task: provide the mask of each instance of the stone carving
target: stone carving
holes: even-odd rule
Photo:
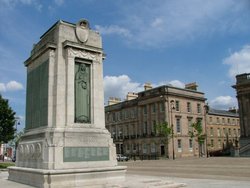
[[[75,122],[78,123],[90,123],[90,66],[86,64],[82,63],[77,63],[76,61],[75,68],[75,72],[76,70],[75,77]]]
[[[101,60],[101,56],[100,54],[88,52],[84,50],[78,50],[71,48],[69,48],[68,51],[68,55],[72,57],[77,57],[86,59],[95,61],[100,62]]]
[[[89,34],[89,24],[87,20],[80,20],[76,25],[76,35],[78,39],[79,40],[84,43],[85,42],[88,40]]]
[[[19,160],[21,162],[32,160],[32,161],[36,160],[37,161],[42,159],[42,144],[40,143],[34,143],[30,144],[23,144],[18,146]]]

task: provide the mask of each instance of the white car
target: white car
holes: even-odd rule
[[[129,159],[130,158],[126,156],[121,154],[117,154],[117,161],[128,161]]]

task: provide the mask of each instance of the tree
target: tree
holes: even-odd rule
[[[196,138],[197,143],[198,141],[199,147],[199,156],[203,155],[202,154],[202,147],[204,144],[206,138],[206,134],[204,134],[201,121],[197,120],[199,121],[196,122],[191,125],[193,129],[193,131],[189,131],[189,134],[191,138]]]
[[[15,113],[11,108],[8,103],[8,100],[2,98],[1,93],[0,95],[0,143],[6,143],[14,138],[14,134],[16,130],[14,126],[15,124]]]
[[[173,132],[172,128],[168,126],[168,122],[164,122],[162,123],[161,123],[155,126],[155,128],[158,134],[164,138],[164,141],[168,147],[168,142],[171,137],[172,135],[173,137]]]

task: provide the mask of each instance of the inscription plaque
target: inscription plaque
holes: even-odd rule
[[[63,158],[64,162],[73,162],[90,161],[105,161],[109,160],[109,148],[107,147],[64,147],[63,152]]]

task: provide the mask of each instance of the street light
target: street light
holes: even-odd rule
[[[170,106],[171,118],[171,122],[172,136],[172,148],[173,152],[172,150],[173,154],[173,160],[175,160],[175,152],[174,149],[175,151],[174,146],[174,136],[173,121],[173,116],[172,118],[173,114],[172,110],[176,109],[175,108],[174,104],[174,100],[171,100],[170,102]]]
[[[16,156],[17,144],[18,141],[17,136],[17,125],[20,125],[20,118],[19,117],[15,117],[15,123],[16,127],[15,132],[15,144],[14,142],[15,146],[14,155],[13,157],[15,157],[11,160],[15,161],[16,160]]]
[[[208,104],[206,104],[204,105],[204,109],[205,115],[204,113],[205,119],[205,134],[206,134],[205,139],[206,145],[205,143],[206,147],[206,154],[208,159],[209,155],[207,140],[207,113],[208,115],[209,108]]]

